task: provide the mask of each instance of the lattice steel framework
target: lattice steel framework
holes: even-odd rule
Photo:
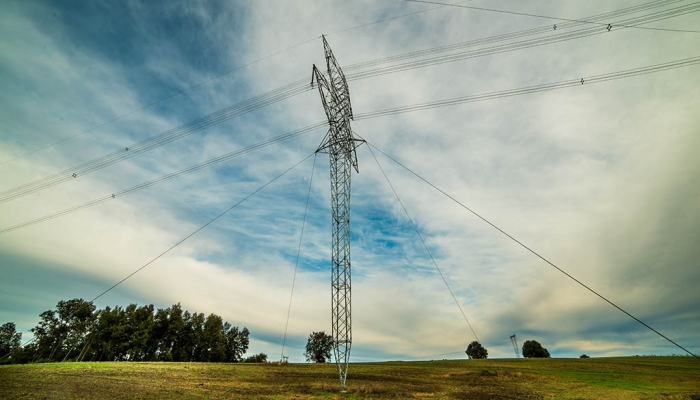
[[[511,342],[513,346],[516,356],[516,358],[520,358],[520,353],[517,342],[515,333],[514,334],[510,336]]]
[[[351,273],[350,250],[350,202],[351,168],[359,172],[355,148],[365,141],[353,135],[350,124],[353,117],[348,86],[345,77],[324,35],[323,41],[327,70],[326,76],[314,64],[311,84],[317,84],[329,125],[329,130],[316,152],[328,152],[330,160],[330,168],[332,223],[332,334],[334,342],[334,354],[339,376],[341,390],[344,390],[352,341],[351,322]]]

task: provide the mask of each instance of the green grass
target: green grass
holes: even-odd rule
[[[700,361],[690,357],[629,357],[625,358],[464,360],[456,361],[367,363],[350,365],[346,393],[339,393],[335,365],[291,364],[134,363],[59,363],[0,366],[0,399],[159,399],[182,398],[196,399],[241,398],[268,399],[349,399],[372,398],[384,399],[429,398],[460,399],[600,399],[700,399]]]

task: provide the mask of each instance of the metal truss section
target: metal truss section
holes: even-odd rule
[[[334,354],[339,375],[340,389],[344,391],[352,342],[350,235],[350,202],[351,168],[358,172],[356,149],[364,140],[354,136],[350,124],[353,117],[348,86],[345,77],[324,36],[323,40],[327,71],[323,74],[314,64],[312,75],[312,84],[316,81],[329,124],[329,130],[317,151],[328,153],[330,160],[330,168],[332,223],[332,332],[334,343]]]
[[[520,352],[517,343],[516,335],[514,334],[510,336],[511,342],[513,346],[515,354],[516,354],[516,358],[520,358]]]

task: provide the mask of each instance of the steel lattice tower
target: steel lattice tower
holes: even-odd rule
[[[332,335],[334,342],[334,353],[339,375],[340,387],[344,391],[352,341],[351,322],[351,273],[350,250],[350,201],[351,167],[359,173],[356,152],[356,147],[365,141],[354,136],[350,124],[353,117],[348,86],[345,77],[324,36],[322,35],[327,69],[326,76],[314,64],[311,85],[315,81],[318,87],[329,125],[329,130],[316,152],[325,152],[329,154],[330,162],[330,171],[332,218]]]
[[[517,344],[516,335],[514,334],[510,336],[511,342],[513,346],[516,356],[516,358],[520,358],[520,352]]]

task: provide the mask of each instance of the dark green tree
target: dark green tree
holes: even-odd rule
[[[307,361],[318,363],[324,363],[331,360],[331,353],[334,343],[333,338],[325,333],[325,330],[320,332],[314,332],[310,334],[306,346],[304,355],[305,355]]]
[[[523,345],[522,349],[522,353],[523,357],[528,358],[550,358],[550,355],[547,349],[543,347],[540,343],[534,340],[527,340]]]
[[[228,322],[224,324],[224,332],[226,339],[225,362],[239,362],[243,360],[243,355],[247,352],[249,345],[249,330],[245,327],[240,331],[238,327],[232,326]]]
[[[83,299],[74,299],[65,301],[59,301],[56,307],[58,317],[64,329],[64,355],[62,360],[77,358],[89,335],[93,329],[96,318],[95,311],[95,305]]]
[[[478,341],[473,341],[467,346],[466,353],[470,359],[488,359],[488,353],[487,349],[482,346]]]
[[[171,355],[173,361],[190,361],[188,349],[189,349],[189,343],[193,340],[190,335],[186,330],[186,320],[189,320],[190,315],[187,311],[183,312],[182,308],[179,303],[169,308],[169,324],[168,333],[165,339],[170,349]]]
[[[198,313],[194,312],[196,313],[192,313],[189,323],[186,327],[191,333],[193,339],[192,342],[192,350],[191,361],[203,361],[202,356],[204,348],[203,335],[205,318],[203,313]]]
[[[206,362],[221,362],[225,360],[226,352],[226,338],[224,332],[223,321],[221,317],[215,314],[211,314],[205,319],[204,326],[202,333],[202,343],[203,347],[201,355],[201,361]]]
[[[52,310],[48,310],[40,314],[40,320],[36,327],[35,327],[30,330],[33,334],[35,339],[35,343],[32,348],[34,354],[33,361],[45,359],[51,359],[55,350],[58,346],[61,335],[61,327],[55,312]]]
[[[247,328],[234,327],[214,313],[205,318],[204,314],[183,311],[179,303],[168,308],[155,310],[153,305],[140,306],[131,304],[125,308],[118,307],[95,311],[95,305],[80,299],[59,302],[55,310],[48,310],[41,314],[39,323],[32,331],[37,341],[22,349],[21,356],[11,362],[79,360],[98,361],[190,361],[213,362],[241,362],[249,347],[249,332]],[[2,328],[9,332],[14,329],[14,324],[5,324]],[[0,350],[5,345],[0,342]]]
[[[125,310],[125,334],[128,339],[124,344],[126,347],[127,360],[132,361],[144,361],[152,359],[155,353],[155,349],[149,347],[153,326],[153,313],[154,309],[153,305],[147,305],[139,307],[137,304],[130,304]]]
[[[93,304],[82,299],[60,300],[55,310],[48,310],[40,315],[41,319],[38,325],[31,330],[38,342],[36,347],[37,357],[55,361],[59,361],[78,357],[87,338],[93,328],[96,319],[95,308]]]
[[[129,335],[126,328],[126,320],[127,316],[125,310],[118,306],[112,309],[108,306],[104,309],[99,311],[96,330],[96,336],[90,347],[97,353],[92,358],[98,361],[123,361],[128,359],[129,341]]]
[[[16,332],[16,325],[12,322],[8,322],[0,326],[0,358],[4,358],[8,360],[12,360],[13,354],[20,348],[22,333],[20,332]]]
[[[261,353],[245,358],[243,362],[248,363],[266,363],[267,361],[267,355],[264,353]]]
[[[192,315],[189,311],[185,310],[183,313],[181,309],[175,312],[179,311],[181,320],[181,325],[173,328],[176,334],[176,337],[172,352],[174,361],[184,362],[189,361],[195,361],[193,358],[196,338],[195,337],[195,333],[193,328]]]
[[[170,308],[165,309],[158,309],[153,318],[153,325],[152,334],[150,340],[150,344],[155,350],[154,359],[158,361],[172,361],[172,355],[171,351],[172,347],[172,342],[169,337],[170,323],[169,316]]]

